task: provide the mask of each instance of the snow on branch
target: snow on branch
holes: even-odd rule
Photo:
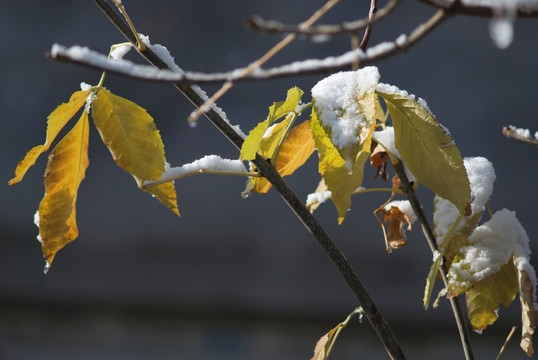
[[[68,48],[55,44],[47,56],[55,60],[75,63],[101,70],[143,80],[162,82],[183,83],[219,83],[229,81],[245,81],[264,80],[273,78],[332,72],[344,70],[358,60],[361,65],[366,65],[406,50],[424,37],[447,17],[445,10],[440,9],[427,21],[419,26],[408,35],[402,34],[392,42],[383,42],[371,47],[365,51],[358,49],[350,51],[338,56],[332,56],[321,59],[309,59],[295,62],[281,66],[267,69],[259,68],[246,76],[242,76],[244,68],[236,69],[228,72],[212,73],[186,72],[176,72],[168,70],[160,70],[151,66],[135,64],[126,60],[109,59],[104,55],[93,51],[85,47],[75,46]]]

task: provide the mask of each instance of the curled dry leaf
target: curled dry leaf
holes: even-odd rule
[[[376,168],[376,173],[373,179],[377,179],[378,176],[381,175],[382,179],[386,181],[388,179],[388,175],[386,169],[387,163],[389,158],[388,154],[384,148],[378,144],[374,149],[370,157],[370,162],[371,166]]]

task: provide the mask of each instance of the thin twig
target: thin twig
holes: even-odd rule
[[[437,249],[437,245],[433,231],[427,220],[413,188],[408,179],[404,169],[403,162],[401,160],[393,166],[401,182],[401,187],[412,207],[421,225],[425,237],[433,254]],[[458,329],[466,360],[474,359],[470,339],[468,327],[467,327],[461,306],[457,297],[449,298]],[[448,283],[447,276],[448,271],[443,261],[439,268],[443,281],[446,287]]]
[[[302,35],[315,36],[319,35],[328,36],[332,36],[342,34],[350,34],[358,31],[381,20],[390,14],[396,7],[399,4],[400,0],[391,0],[382,8],[377,11],[375,16],[350,22],[346,22],[336,25],[320,25],[307,28],[302,28],[296,25],[286,25],[274,20],[265,20],[258,16],[253,16],[246,21],[246,25],[248,28],[257,29],[267,33],[296,33]]]
[[[283,39],[260,58],[242,70],[239,74],[238,78],[240,79],[247,76],[260,67],[294,40],[298,37],[296,33],[290,33]],[[191,124],[194,122],[218,100],[223,95],[232,88],[234,81],[229,80],[224,83],[220,89],[201,106],[189,116],[188,120]],[[318,20],[340,0],[330,0],[318,10],[307,20],[300,25],[301,28],[307,28],[314,24]]]
[[[103,58],[98,58],[99,54],[88,50],[88,56],[76,56],[66,51],[52,52],[46,55],[56,60],[76,63],[100,70],[118,74],[142,80],[161,82],[171,82],[179,86],[195,83],[215,83],[247,81],[257,81],[270,79],[303,75],[324,74],[348,69],[354,61],[359,60],[362,65],[368,65],[406,50],[423,38],[436,27],[440,25],[448,16],[446,10],[440,9],[427,21],[419,26],[408,35],[400,35],[395,41],[378,44],[370,48],[365,52],[359,49],[336,57],[329,57],[322,59],[310,59],[268,69],[259,68],[247,75],[242,75],[245,69],[237,69],[229,72],[217,73],[195,73],[191,72],[179,73],[168,70],[160,71],[155,69],[152,73],[145,65],[136,65],[126,60],[112,60],[106,61],[106,55],[99,55]],[[81,55],[80,51],[75,53]]]
[[[517,327],[515,326],[513,326],[503,345],[500,350],[495,360],[499,360],[504,352],[505,349],[508,343],[511,339],[517,329]]]
[[[370,22],[366,28],[363,38],[359,46],[361,50],[365,51],[366,47],[367,47],[373,25],[371,22],[371,20],[375,15],[377,11],[377,0],[371,0],[369,15],[369,20]]]
[[[386,320],[382,315],[362,284],[353,269],[343,254],[336,246],[316,219],[308,210],[278,173],[275,168],[259,155],[253,162],[261,174],[269,181],[308,230],[316,239],[346,282],[384,346],[391,359],[401,359],[405,358]],[[203,114],[238,148],[240,149],[244,139],[216,112],[211,108]],[[134,43],[135,39],[129,29],[108,4],[105,0],[93,0],[97,5],[128,40]],[[196,91],[187,85],[173,84],[194,104],[199,107],[205,102]],[[149,48],[140,54],[156,67],[166,68],[166,63],[161,59]]]
[[[534,145],[538,145],[538,138],[534,138],[529,135],[529,136],[522,135],[518,130],[512,126],[504,126],[502,130],[503,135],[504,135],[509,138],[516,140]]]

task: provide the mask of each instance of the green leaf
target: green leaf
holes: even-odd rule
[[[341,156],[338,150],[332,143],[329,136],[321,124],[315,110],[313,110],[310,125],[316,146],[320,157],[319,164],[319,170],[324,180],[327,187],[332,193],[332,200],[338,212],[338,223],[341,224],[345,216],[351,205],[351,197],[356,189],[361,185],[364,173],[364,165],[370,154],[371,140],[375,124],[371,127],[362,146],[362,150],[357,155],[354,159],[351,169],[347,166],[346,162]]]
[[[276,102],[269,108],[269,113],[267,118],[265,121],[261,122],[252,130],[250,132],[248,136],[245,140],[241,149],[240,159],[249,161],[254,159],[259,148],[262,139],[269,126],[277,120],[287,115],[291,112],[294,112],[298,105],[303,94],[303,91],[297,87],[295,87],[288,90],[286,101]]]
[[[438,195],[452,202],[463,215],[470,215],[470,202],[471,190],[461,155],[447,130],[440,125],[429,111],[422,105],[413,99],[402,95],[377,92],[386,102],[392,120],[395,133],[395,144],[403,160],[411,172],[419,181]]]
[[[495,322],[498,317],[497,311],[500,303],[506,308],[513,301],[519,289],[518,276],[513,261],[510,260],[507,264],[503,265],[499,271],[493,276],[483,281],[467,292],[466,296],[469,319],[474,330],[481,330]]]
[[[103,141],[111,153],[117,165],[121,167],[133,176],[141,189],[145,181],[155,181],[160,179],[165,167],[166,160],[164,154],[164,146],[153,119],[145,110],[136,104],[124,98],[117,96],[102,88],[93,102],[92,109],[92,117]],[[145,189],[175,213],[179,215],[177,204],[177,198],[174,186],[170,183],[165,183]]]

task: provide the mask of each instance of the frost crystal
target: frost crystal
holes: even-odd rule
[[[368,126],[368,120],[363,118],[358,100],[365,95],[374,91],[380,77],[379,73],[376,67],[366,67],[359,70],[351,72],[342,72],[334,74],[318,82],[312,89],[312,96],[315,101],[315,106],[319,116],[320,121],[324,127],[330,129],[332,143],[339,149],[351,147],[360,141],[359,134],[361,127]]]

